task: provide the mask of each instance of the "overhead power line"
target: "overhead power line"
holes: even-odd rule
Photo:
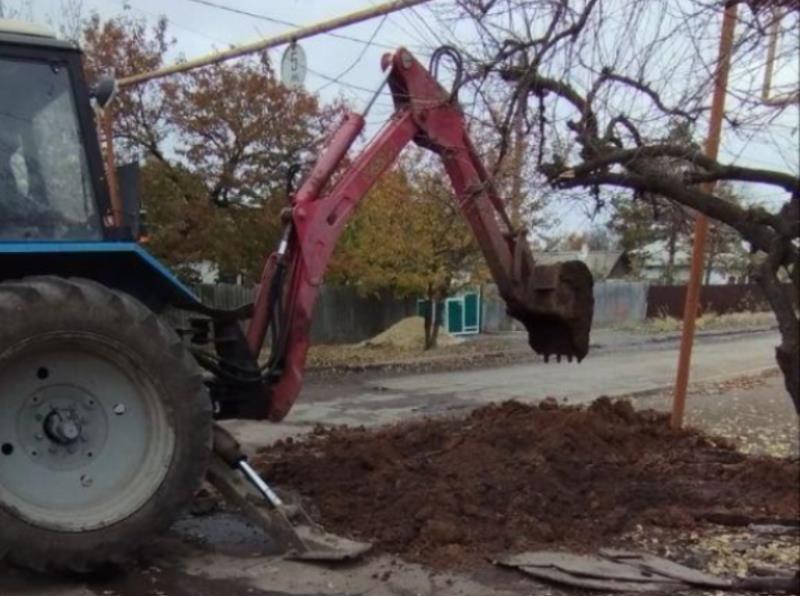
[[[208,0],[187,0],[185,1],[213,8],[219,10],[264,21],[296,28],[302,27],[302,25],[294,22],[269,16],[264,14],[258,13],[226,5]],[[357,37],[339,33],[331,32],[325,32],[327,36],[363,44],[372,45],[386,49],[392,50],[397,49],[393,46],[389,45],[362,39]]]
[[[388,15],[384,15],[368,41],[364,46],[359,54],[351,64],[332,79],[324,84],[316,90],[317,93],[331,85],[338,83],[340,79],[349,73],[364,57],[367,51],[373,44],[375,38],[388,18]]]
[[[342,16],[251,43],[225,50],[149,72],[130,76],[119,81],[119,86],[128,86],[214,64],[242,56],[328,32],[413,6],[424,3],[430,0],[395,0],[374,7],[360,10]]]

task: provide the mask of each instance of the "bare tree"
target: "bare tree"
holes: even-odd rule
[[[7,19],[32,20],[32,16],[33,12],[30,0],[0,0],[0,18]]]
[[[61,38],[76,42],[80,42],[86,22],[86,8],[84,0],[62,0],[57,15],[51,15],[47,18],[57,29]]]
[[[623,188],[633,197],[660,197],[731,227],[750,245],[755,261],[753,277],[757,279],[778,319],[782,340],[775,353],[788,390],[800,414],[798,363],[800,359],[798,240],[800,236],[800,181],[797,174],[798,100],[764,101],[761,92],[770,28],[777,27],[781,41],[773,63],[773,92],[785,98],[799,97],[796,66],[800,43],[800,5],[796,2],[751,2],[739,9],[725,121],[727,145],[722,150],[727,159],[712,160],[695,143],[669,137],[669,129],[680,123],[695,139],[706,131],[723,2],[707,0],[687,0],[671,3],[627,0],[605,3],[592,0],[455,0],[461,23],[471,23],[475,34],[462,36],[470,41],[458,44],[466,58],[465,90],[470,89],[476,107],[473,111],[492,123],[499,136],[497,163],[501,163],[512,148],[513,124],[521,116],[535,142],[530,144],[539,176],[549,185],[566,193],[575,188],[591,191],[570,195],[603,208],[608,195]],[[753,185],[781,201],[772,209],[728,201],[720,193],[704,190],[701,183],[718,181]],[[769,168],[741,166],[736,157],[748,143],[762,143],[775,155]],[[445,11],[438,11],[438,18],[455,20]],[[792,281],[788,293],[784,281]]]

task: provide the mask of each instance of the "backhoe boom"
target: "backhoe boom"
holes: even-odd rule
[[[458,206],[471,227],[510,315],[521,321],[529,331],[531,345],[538,353],[581,359],[586,355],[593,308],[591,273],[579,260],[550,266],[535,266],[524,232],[514,229],[491,179],[471,143],[460,107],[408,50],[401,49],[383,60],[396,109],[392,118],[326,194],[325,187],[364,127],[364,116],[349,112],[293,199],[285,233],[278,250],[268,258],[247,336],[248,347],[255,356],[261,351],[267,333],[272,328],[272,353],[265,385],[265,415],[276,422],[287,415],[301,388],[314,306],[336,242],[360,201],[411,140],[439,155],[452,184]]]

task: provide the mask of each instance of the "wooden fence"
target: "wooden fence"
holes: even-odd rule
[[[314,313],[311,335],[313,343],[355,343],[372,337],[404,318],[415,314],[416,302],[415,298],[397,298],[387,293],[362,297],[354,288],[329,287],[323,286]],[[194,290],[203,303],[218,309],[232,309],[254,302],[256,287],[220,283],[195,285]],[[188,316],[196,316],[180,311],[171,311],[167,317],[175,327],[188,328]]]
[[[700,314],[711,312],[718,314],[752,311],[761,311],[770,310],[763,294],[758,286],[754,284],[727,284],[725,285],[705,285],[701,287],[700,298]],[[647,318],[668,316],[679,318],[683,316],[686,292],[686,286],[676,286],[650,285],[647,294]],[[784,289],[791,293],[791,287],[788,283]]]
[[[343,344],[359,342],[374,336],[401,319],[416,314],[416,300],[412,298],[398,298],[389,294],[362,296],[352,287],[323,287],[317,305],[312,326],[312,341],[316,343]],[[595,305],[594,327],[601,327],[640,322],[647,318],[665,316],[682,317],[685,298],[685,286],[650,286],[645,282],[632,282],[617,280],[597,282],[594,287]],[[731,285],[703,286],[701,292],[701,312],[726,313],[769,309],[759,288],[755,285]],[[482,293],[481,331],[492,333],[522,330],[521,326],[505,314],[505,305],[492,284],[487,284]],[[232,309],[253,301],[255,288],[226,284],[196,285],[195,290],[204,303],[222,309]],[[181,327],[188,326],[185,313],[177,312],[169,315],[172,324]],[[786,291],[791,293],[791,286],[787,284]]]

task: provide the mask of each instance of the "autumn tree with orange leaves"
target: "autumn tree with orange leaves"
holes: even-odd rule
[[[425,349],[436,347],[438,332],[442,322],[435,320],[437,305],[465,284],[479,283],[487,276],[482,258],[470,229],[461,214],[445,175],[432,166],[418,148],[415,153],[381,178],[367,195],[353,220],[348,226],[336,249],[327,278],[331,282],[352,287],[364,295],[389,290],[398,295],[425,297],[429,306],[425,319]]]
[[[187,263],[204,261],[215,264],[220,271],[242,275],[245,280],[256,281],[264,257],[275,243],[280,228],[278,213],[285,204],[285,180],[291,164],[309,162],[319,149],[319,145],[340,110],[338,106],[322,107],[316,98],[302,90],[288,90],[276,78],[266,53],[123,89],[114,103],[114,143],[119,162],[138,160],[143,163],[143,201],[147,211],[153,252],[177,268]],[[95,15],[87,21],[82,41],[88,78],[110,73],[119,78],[161,67],[174,44],[163,19],[153,26],[127,17],[104,21]]]

